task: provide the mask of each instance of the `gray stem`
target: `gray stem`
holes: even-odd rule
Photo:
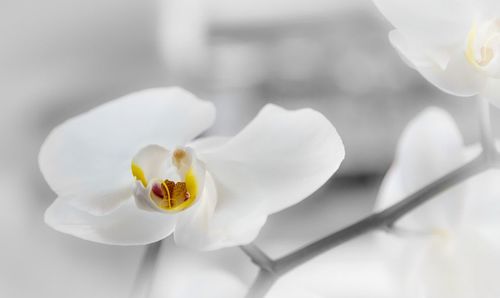
[[[283,274],[315,257],[320,254],[361,235],[373,230],[392,226],[395,221],[445,190],[460,183],[465,180],[487,169],[488,165],[483,157],[481,156],[459,168],[412,194],[395,204],[380,212],[373,214],[319,240],[303,247],[274,261],[274,267],[278,274]]]
[[[132,298],[141,298],[148,297],[151,289],[151,283],[154,276],[155,267],[157,262],[157,259],[161,245],[161,241],[160,241],[147,245],[137,273],[131,293],[129,297]]]
[[[267,271],[261,269],[258,274],[256,279],[250,288],[246,296],[246,298],[257,298],[264,297],[264,296],[269,290],[271,288],[278,277],[277,275]]]
[[[491,124],[490,113],[490,104],[488,100],[482,97],[477,98],[479,108],[479,112],[481,139],[481,144],[483,149],[483,153],[487,159],[493,162],[497,156],[497,151],[493,132]]]
[[[274,267],[274,262],[259,248],[256,245],[252,244],[253,243],[239,247],[250,257],[251,261],[263,270],[270,272],[275,272]]]

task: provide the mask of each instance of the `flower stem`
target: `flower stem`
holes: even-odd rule
[[[273,273],[275,271],[274,268],[274,262],[259,248],[255,245],[251,243],[240,247],[243,251],[244,253],[248,255],[254,264],[255,264],[263,270]]]
[[[256,279],[250,288],[246,296],[246,298],[260,298],[265,296],[265,295],[273,285],[276,280],[278,277],[277,275],[262,269],[261,269],[258,274]]]
[[[277,274],[283,274],[324,252],[348,241],[349,240],[373,230],[392,226],[395,221],[445,190],[487,169],[489,166],[484,158],[481,156],[451,172],[443,177],[410,195],[404,199],[382,211],[371,215],[361,220],[306,246],[299,249],[274,261]]]
[[[159,241],[154,243],[147,245],[137,273],[131,293],[130,298],[141,298],[148,297],[151,287],[151,283],[155,270],[156,262],[161,245],[161,241]]]
[[[483,97],[478,97],[477,100],[479,107],[479,113],[481,140],[481,144],[483,149],[483,153],[485,157],[489,160],[493,162],[497,156],[497,151],[494,137],[491,124],[490,113],[490,104],[488,100]]]

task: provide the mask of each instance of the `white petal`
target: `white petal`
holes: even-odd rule
[[[63,199],[56,199],[50,207],[45,211],[45,222],[51,227],[58,231],[87,240],[104,244],[121,245],[142,245],[152,243],[163,239],[172,233],[175,222],[175,218],[169,215],[153,212],[143,211],[137,208],[132,200],[129,200],[111,213],[105,216],[93,216],[70,205]]]
[[[275,295],[271,297],[312,297],[371,298],[378,298],[403,297],[394,295],[394,289],[398,280],[392,275],[387,264],[387,258],[383,255],[385,247],[375,242],[373,238],[367,237],[346,244],[333,250],[327,252],[313,259],[281,277],[271,289],[269,293]]]
[[[212,174],[219,188],[219,184],[232,198],[225,198],[219,193],[219,202],[227,200],[239,200],[243,197],[253,197],[252,205],[264,201],[268,214],[274,213],[298,203],[316,190],[328,180],[338,168],[345,155],[343,143],[332,124],[320,113],[310,109],[289,111],[274,105],[266,105],[252,122],[247,125],[240,133],[223,145],[214,150],[207,152],[199,151],[199,158],[205,162],[207,170]]]
[[[398,51],[407,64],[414,68],[428,81],[445,92],[449,93],[453,95],[466,97],[475,95],[481,92],[487,81],[487,77],[478,70],[468,61],[463,52],[459,51],[450,55],[446,65],[439,65],[429,57],[433,55],[438,56],[440,53],[432,52],[424,52],[415,44],[410,41],[400,32],[396,30],[390,33],[390,39],[392,44]]]
[[[164,177],[167,166],[170,162],[168,159],[169,154],[168,150],[158,145],[148,145],[140,150],[133,158],[133,163],[138,166],[142,170],[147,181],[156,178]]]
[[[392,45],[397,51],[400,55],[403,60],[411,67],[416,69],[420,67],[432,67],[435,63],[427,54],[415,44],[413,43],[405,36],[400,31],[396,29],[389,32],[389,39]],[[446,62],[446,65],[449,61],[449,58]]]
[[[240,251],[236,249],[227,249],[210,252],[199,252],[177,247],[168,242],[163,240],[157,263],[155,275],[152,281],[149,298],[162,298],[166,297],[173,298],[200,297],[198,298],[231,298],[244,297],[247,290],[245,283],[238,276],[238,272],[243,270],[248,271],[256,271],[255,267],[250,264],[248,258]],[[252,272],[246,272],[242,275],[248,275]]]
[[[129,181],[125,181],[122,185],[101,185],[97,183],[95,187],[87,192],[83,191],[62,197],[60,198],[67,203],[81,210],[97,216],[103,216],[112,212],[130,198],[133,185],[133,183]]]
[[[435,237],[424,254],[420,256],[420,261],[415,263],[416,267],[409,267],[408,285],[405,297],[414,298],[424,297],[433,298],[450,298],[499,297],[500,293],[500,287],[498,287],[498,277],[500,273],[500,260],[499,247],[478,236],[475,230],[442,239]]]
[[[414,280],[410,272],[420,265],[425,254],[429,246],[429,234],[418,234],[397,229],[395,233],[390,233],[383,231],[375,232],[374,235],[377,241],[374,246],[379,248],[378,256],[378,260],[383,263],[390,275],[392,297],[403,297],[408,298],[413,297],[414,293],[408,294],[409,280],[413,282]]]
[[[248,243],[255,239],[260,229],[266,221],[266,217],[251,205],[244,209],[237,205],[238,202],[228,200],[218,204],[218,189],[211,175],[208,173],[205,179],[205,186],[202,197],[194,206],[178,214],[174,237],[177,244],[186,247],[202,250],[211,250],[223,247],[234,246]],[[221,194],[224,194],[224,188],[220,187]],[[223,200],[225,196],[219,197]]]
[[[222,139],[212,142],[212,146],[198,146],[197,151],[199,159],[205,163],[207,172],[211,174],[214,181],[216,192],[206,188],[204,201],[180,216],[175,235],[177,243],[201,249],[211,249],[248,243],[255,239],[269,214],[279,211],[301,201],[326,182],[337,169],[344,157],[344,148],[342,142],[335,129],[327,119],[318,112],[308,109],[293,111],[288,111],[273,105],[267,105],[251,123],[236,136],[227,142]],[[213,196],[218,199],[209,200]]]
[[[133,155],[141,148],[150,144],[158,144],[166,147],[185,144],[210,126],[215,119],[215,109],[212,103],[199,100],[193,95],[181,89],[175,88],[164,88],[141,91],[110,102],[69,120],[54,129],[47,138],[42,146],[39,157],[40,169],[51,188],[61,197],[73,197],[77,193],[93,193],[93,197],[100,195],[92,191],[105,184],[107,189],[117,189],[132,181],[130,166]],[[109,212],[118,207],[120,202],[114,199],[110,202],[102,203],[109,209],[103,211],[103,206],[94,206],[95,200],[80,199],[78,207],[95,214]]]
[[[473,1],[463,0],[408,0],[404,1],[386,0],[373,0],[378,8],[391,23],[406,36],[407,36],[419,44],[419,48],[434,48],[451,47],[462,44],[465,40],[475,17],[473,8]]]
[[[468,195],[465,202],[464,213],[464,225],[475,227],[477,227],[477,231],[490,240],[500,244],[500,233],[498,233],[498,228],[500,225],[500,184],[497,182],[500,181],[500,170],[496,169],[491,169],[472,178],[468,181]]]
[[[213,180],[210,174],[206,174],[204,189],[202,195],[195,204],[186,210],[178,214],[174,237],[177,244],[187,247],[204,247],[206,242],[211,242],[210,222],[212,218],[217,202],[217,191]]]
[[[376,208],[381,209],[395,203],[403,198],[456,168],[465,162],[465,157],[462,137],[452,118],[443,110],[436,108],[429,108],[423,112],[412,121],[404,131],[398,145],[395,162],[382,183]],[[400,223],[402,226],[413,229],[428,229],[448,227],[457,223],[461,215],[463,194],[463,186],[458,186],[439,195],[403,218]]]
[[[494,79],[490,78],[487,82],[487,83],[484,89],[482,90],[481,95],[482,96],[487,99],[493,104],[497,107],[500,108],[500,79]]]
[[[456,96],[467,97],[477,95],[484,87],[487,81],[487,77],[475,68],[472,64],[468,62],[466,58],[461,52],[451,57],[451,59],[445,70],[435,67],[423,67],[417,69],[424,78],[443,91]]]

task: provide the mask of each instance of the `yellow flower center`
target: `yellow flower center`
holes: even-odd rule
[[[434,228],[432,231],[432,233],[434,236],[438,236],[442,238],[449,238],[450,236],[450,234],[448,230],[447,229],[439,228]]]
[[[494,19],[479,25],[476,22],[472,27],[468,34],[465,53],[468,61],[479,69],[485,70],[495,58],[500,47],[500,19]],[[494,73],[499,72],[495,68]]]
[[[176,212],[181,211],[191,206],[194,202],[197,196],[197,185],[195,177],[191,169],[186,175],[183,182],[176,182],[166,179],[162,183],[155,182],[151,188],[150,196],[154,203],[161,209],[170,212]]]
[[[176,149],[172,155],[172,163],[178,170],[180,174],[184,173],[181,177],[180,181],[174,181],[167,179],[148,181],[143,169],[137,164],[132,161],[131,169],[132,173],[136,180],[140,181],[143,187],[149,190],[149,197],[156,207],[167,212],[179,212],[189,207],[195,202],[198,195],[198,184],[191,162],[188,157],[188,153],[182,149]]]

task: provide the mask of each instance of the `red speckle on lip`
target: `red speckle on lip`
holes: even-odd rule
[[[152,191],[157,197],[162,198],[164,197],[164,195],[160,185],[158,184],[154,184],[152,188]]]

